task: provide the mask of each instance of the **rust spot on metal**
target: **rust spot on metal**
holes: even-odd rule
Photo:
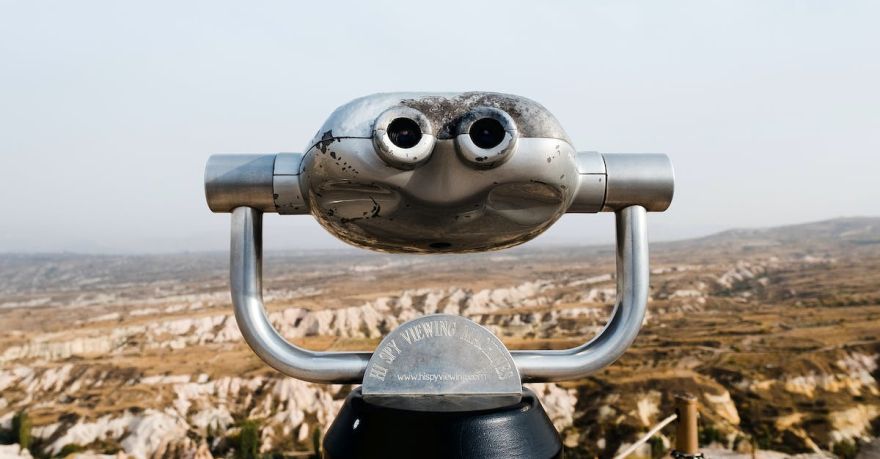
[[[500,109],[509,114],[516,124],[519,137],[556,138],[570,143],[569,138],[553,115],[537,102],[521,97],[498,93],[468,92],[453,97],[435,96],[428,96],[400,101],[402,105],[419,110],[430,120],[436,131],[436,139],[451,139],[456,135],[461,119],[475,107],[492,107]]]
[[[332,143],[337,140],[333,135],[332,130],[328,130],[322,134],[321,140],[318,144],[318,148],[323,152],[321,153],[327,153],[327,147]],[[333,153],[331,151],[331,156]]]
[[[373,203],[372,213],[371,217],[375,217],[379,216],[379,213],[381,209],[381,207],[371,196],[370,199]]]

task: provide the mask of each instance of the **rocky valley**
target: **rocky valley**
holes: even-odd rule
[[[854,218],[760,230],[735,230],[700,239],[653,244],[649,311],[644,328],[632,348],[614,366],[581,381],[532,385],[565,442],[567,457],[610,458],[673,411],[673,394],[686,391],[699,397],[701,438],[707,457],[880,457],[874,438],[880,430],[880,218]],[[157,256],[28,255],[0,254],[0,425],[0,457],[232,457],[248,432],[256,432],[260,452],[271,457],[306,457],[317,453],[319,441],[352,386],[320,386],[283,377],[263,364],[244,344],[231,312],[226,254],[194,254]],[[428,313],[460,314],[490,328],[510,349],[565,348],[583,343],[603,327],[615,300],[613,247],[526,247],[488,254],[453,256],[397,256],[351,251],[267,254],[265,296],[271,320],[286,338],[307,348],[323,350],[372,350],[383,336],[403,322]],[[674,429],[668,428],[636,453],[642,457],[661,457],[669,451]],[[23,421],[30,425],[28,449],[19,444]]]

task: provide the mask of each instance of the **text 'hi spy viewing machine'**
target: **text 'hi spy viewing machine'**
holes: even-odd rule
[[[613,363],[635,340],[645,315],[649,281],[646,211],[665,211],[671,203],[674,186],[672,165],[666,155],[577,152],[560,124],[543,106],[520,96],[477,92],[456,94],[378,94],[354,100],[333,112],[303,153],[211,156],[205,171],[205,192],[211,211],[232,213],[230,280],[235,316],[245,340],[263,361],[287,376],[318,383],[361,383],[349,396],[324,439],[325,458],[367,457],[562,457],[563,451],[559,436],[533,393],[523,389],[522,382],[563,381],[586,377]],[[395,253],[464,253],[501,249],[521,244],[541,234],[565,213],[616,213],[617,302],[605,329],[584,344],[571,349],[509,351],[493,333],[464,317],[445,314],[428,315],[406,322],[388,334],[374,352],[314,352],[287,342],[271,325],[262,300],[262,215],[265,211],[288,215],[311,214],[330,233],[354,246]]]

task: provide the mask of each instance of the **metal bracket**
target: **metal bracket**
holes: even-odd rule
[[[555,381],[580,379],[596,372],[616,361],[628,348],[637,336],[645,316],[649,286],[649,263],[646,218],[646,210],[640,206],[629,206],[615,212],[616,216],[616,252],[617,300],[610,319],[602,331],[590,341],[578,347],[562,350],[513,351],[512,355],[524,382]]]
[[[237,207],[232,212],[230,280],[235,316],[243,337],[256,354],[269,365],[284,374],[302,380],[321,383],[361,383],[372,352],[317,352],[304,349],[288,342],[273,328],[265,309],[262,294],[262,211],[249,207]],[[646,211],[642,206],[628,206],[616,211],[617,304],[607,325],[595,338],[580,346],[565,350],[536,350],[511,352],[523,382],[555,381],[579,379],[594,373],[609,365],[622,355],[637,336],[645,315],[648,292],[649,274]]]
[[[306,350],[288,342],[275,330],[268,317],[262,297],[262,211],[249,207],[237,207],[232,211],[230,282],[235,316],[243,337],[256,354],[269,365],[284,374],[302,380],[321,383],[360,383],[371,355],[369,352],[317,352]]]

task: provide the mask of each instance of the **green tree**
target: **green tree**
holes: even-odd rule
[[[72,443],[70,444],[64,445],[58,454],[59,457],[64,458],[72,454],[84,451],[86,449],[78,444]]]
[[[658,459],[666,456],[666,449],[663,440],[659,436],[655,435],[656,436],[651,437],[648,442],[651,448],[651,458]]]
[[[833,453],[842,459],[854,459],[858,453],[858,446],[854,442],[845,440],[838,442],[834,443],[832,450]]]
[[[311,438],[312,442],[313,454],[310,458],[319,459],[322,457],[321,452],[321,442],[322,438],[320,426],[316,426],[312,432]]]
[[[260,441],[259,426],[257,422],[252,420],[245,420],[241,425],[236,454],[237,459],[259,459],[259,446]]]
[[[12,423],[12,436],[23,449],[29,449],[32,443],[31,432],[31,422],[26,412],[22,411],[13,416]]]

